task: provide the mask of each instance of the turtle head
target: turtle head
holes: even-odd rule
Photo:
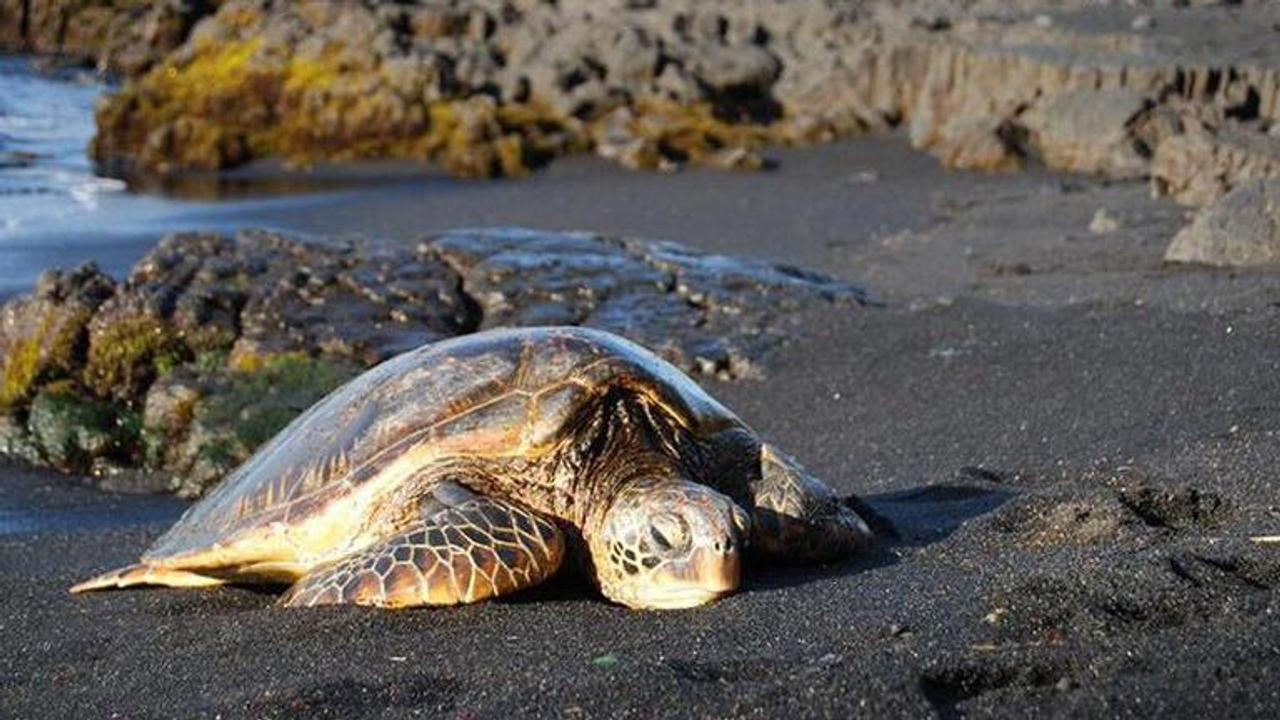
[[[605,513],[599,528],[588,540],[596,578],[603,594],[613,601],[636,609],[676,609],[703,605],[736,590],[740,583],[741,552],[751,529],[748,515],[727,497],[707,487],[681,480],[634,484],[624,488]]]

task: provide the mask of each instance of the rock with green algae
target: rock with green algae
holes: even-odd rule
[[[72,271],[50,271],[42,274],[32,295],[0,306],[0,409],[21,405],[32,396],[40,383],[70,376],[82,365],[87,345],[87,326],[94,312],[115,290],[115,283],[91,264]]]
[[[622,131],[647,151],[624,154],[625,162],[642,167],[690,162],[740,168],[761,167],[757,148],[732,144],[763,132],[753,125],[780,117],[768,94],[781,68],[771,52],[744,37],[670,37],[672,26],[613,8],[556,7],[550,4],[515,8],[487,0],[453,3],[270,3],[257,0],[231,0],[194,29],[186,43],[149,72],[136,77],[99,107],[92,153],[98,162],[121,173],[221,169],[264,157],[280,157],[296,165],[370,158],[398,158],[437,163],[461,177],[519,176],[557,156],[591,149],[604,134],[597,126],[616,108],[627,106],[648,115],[644,129],[606,122],[611,141]],[[602,155],[615,158],[617,151],[602,145]],[[737,133],[739,120],[753,132]]]
[[[153,315],[127,312],[113,302],[108,302],[89,324],[89,344],[83,378],[85,385],[98,396],[128,402],[139,396],[156,377],[184,361],[190,353],[176,330],[162,318]]]
[[[148,464],[169,477],[168,490],[193,498],[227,474],[306,409],[364,369],[350,360],[315,358],[293,353],[264,358],[255,369],[232,369],[224,363],[183,368],[160,379],[148,391],[143,425]]]
[[[1272,129],[1280,118],[1280,56],[1272,32],[1278,18],[1275,3],[1148,3],[1152,24],[1134,28],[1123,4],[1076,0],[1029,0],[1013,3],[925,0],[896,3],[752,0],[644,2],[465,0],[368,0],[364,2],[232,0],[199,3],[36,0],[19,4],[0,0],[0,20],[19,17],[0,36],[51,31],[93,45],[103,32],[78,32],[100,7],[161,18],[169,5],[205,18],[197,24],[155,20],[120,27],[119,47],[165,45],[171,28],[192,28],[182,44],[146,73],[137,74],[99,109],[94,158],[124,174],[223,168],[266,156],[298,163],[392,157],[438,163],[461,176],[520,175],[558,155],[589,149],[631,167],[671,170],[686,162],[745,169],[764,167],[755,136],[779,143],[809,143],[902,126],[916,147],[931,152],[951,167],[990,171],[1016,170],[1029,154],[1058,169],[1127,178],[1153,175],[1156,189],[1200,207],[1244,180],[1277,175]]]
[[[135,465],[140,425],[137,414],[84,394],[67,380],[43,387],[30,404],[26,423],[31,440],[45,463],[60,471],[83,474],[103,474],[116,467]]]
[[[30,464],[40,464],[44,461],[37,445],[29,433],[25,417],[17,413],[6,412],[0,414],[0,458],[7,458]]]
[[[670,243],[510,228],[446,232],[413,246],[373,241],[292,238],[258,230],[230,236],[186,232],[166,238],[119,285],[91,269],[46,275],[34,295],[0,306],[0,347],[29,347],[38,371],[5,356],[10,376],[22,381],[0,415],[0,454],[97,477],[97,482],[111,488],[170,491],[195,497],[223,477],[301,412],[354,374],[398,353],[435,340],[505,325],[580,324],[610,330],[647,345],[688,371],[727,378],[760,375],[767,354],[799,333],[787,317],[808,308],[856,308],[865,297],[857,288],[795,268],[698,252]],[[41,330],[44,317],[75,317],[74,333]]]
[[[371,51],[347,38],[332,40],[348,49],[311,52],[265,42],[265,38],[279,39],[278,32],[259,36],[249,34],[216,41],[197,38],[185,51],[133,82],[97,110],[98,130],[90,151],[99,163],[125,171],[136,168],[162,174],[183,170],[216,170],[235,166],[256,158],[279,157],[301,167],[317,161],[347,161],[375,158],[399,158],[438,163],[456,175],[467,177],[515,176],[567,152],[585,149],[585,138],[572,121],[535,104],[498,104],[489,95],[449,94],[437,87],[447,72],[424,61],[413,65],[422,76],[406,81],[405,63],[352,55]]]

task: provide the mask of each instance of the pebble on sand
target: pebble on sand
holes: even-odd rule
[[[1098,208],[1089,225],[1090,232],[1098,235],[1115,233],[1120,227],[1120,223],[1118,218],[1106,208]]]

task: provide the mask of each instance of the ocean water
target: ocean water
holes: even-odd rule
[[[31,57],[0,57],[0,299],[29,289],[41,271],[50,267],[71,267],[91,261],[115,277],[123,277],[134,263],[166,233],[181,230],[231,231],[245,225],[256,212],[270,212],[281,221],[272,227],[288,229],[290,219],[327,200],[366,193],[373,187],[422,179],[424,168],[383,165],[366,168],[341,168],[302,173],[267,166],[216,175],[196,176],[139,191],[120,179],[98,176],[86,152],[95,129],[92,110],[99,99],[114,88],[112,84],[84,70],[41,71]]]
[[[123,181],[95,176],[87,156],[86,149],[94,131],[93,110],[95,102],[110,86],[101,79],[83,71],[66,71],[45,75],[35,71],[29,58],[0,57],[0,238],[13,237],[29,228],[52,225],[90,216],[100,208],[103,197],[120,194],[127,189]]]
[[[77,70],[40,71],[31,58],[0,56],[0,298],[29,288],[41,270],[51,266],[72,266],[93,260],[114,274],[121,274],[156,240],[150,225],[181,210],[168,200],[131,193],[123,180],[97,176],[86,151],[94,132],[93,107],[100,97],[111,90],[111,84],[89,72]]]

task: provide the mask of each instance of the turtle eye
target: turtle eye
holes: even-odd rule
[[[688,547],[690,535],[686,521],[678,515],[667,513],[662,513],[653,517],[650,524],[650,536],[653,543],[658,552],[666,554],[684,551]]]

